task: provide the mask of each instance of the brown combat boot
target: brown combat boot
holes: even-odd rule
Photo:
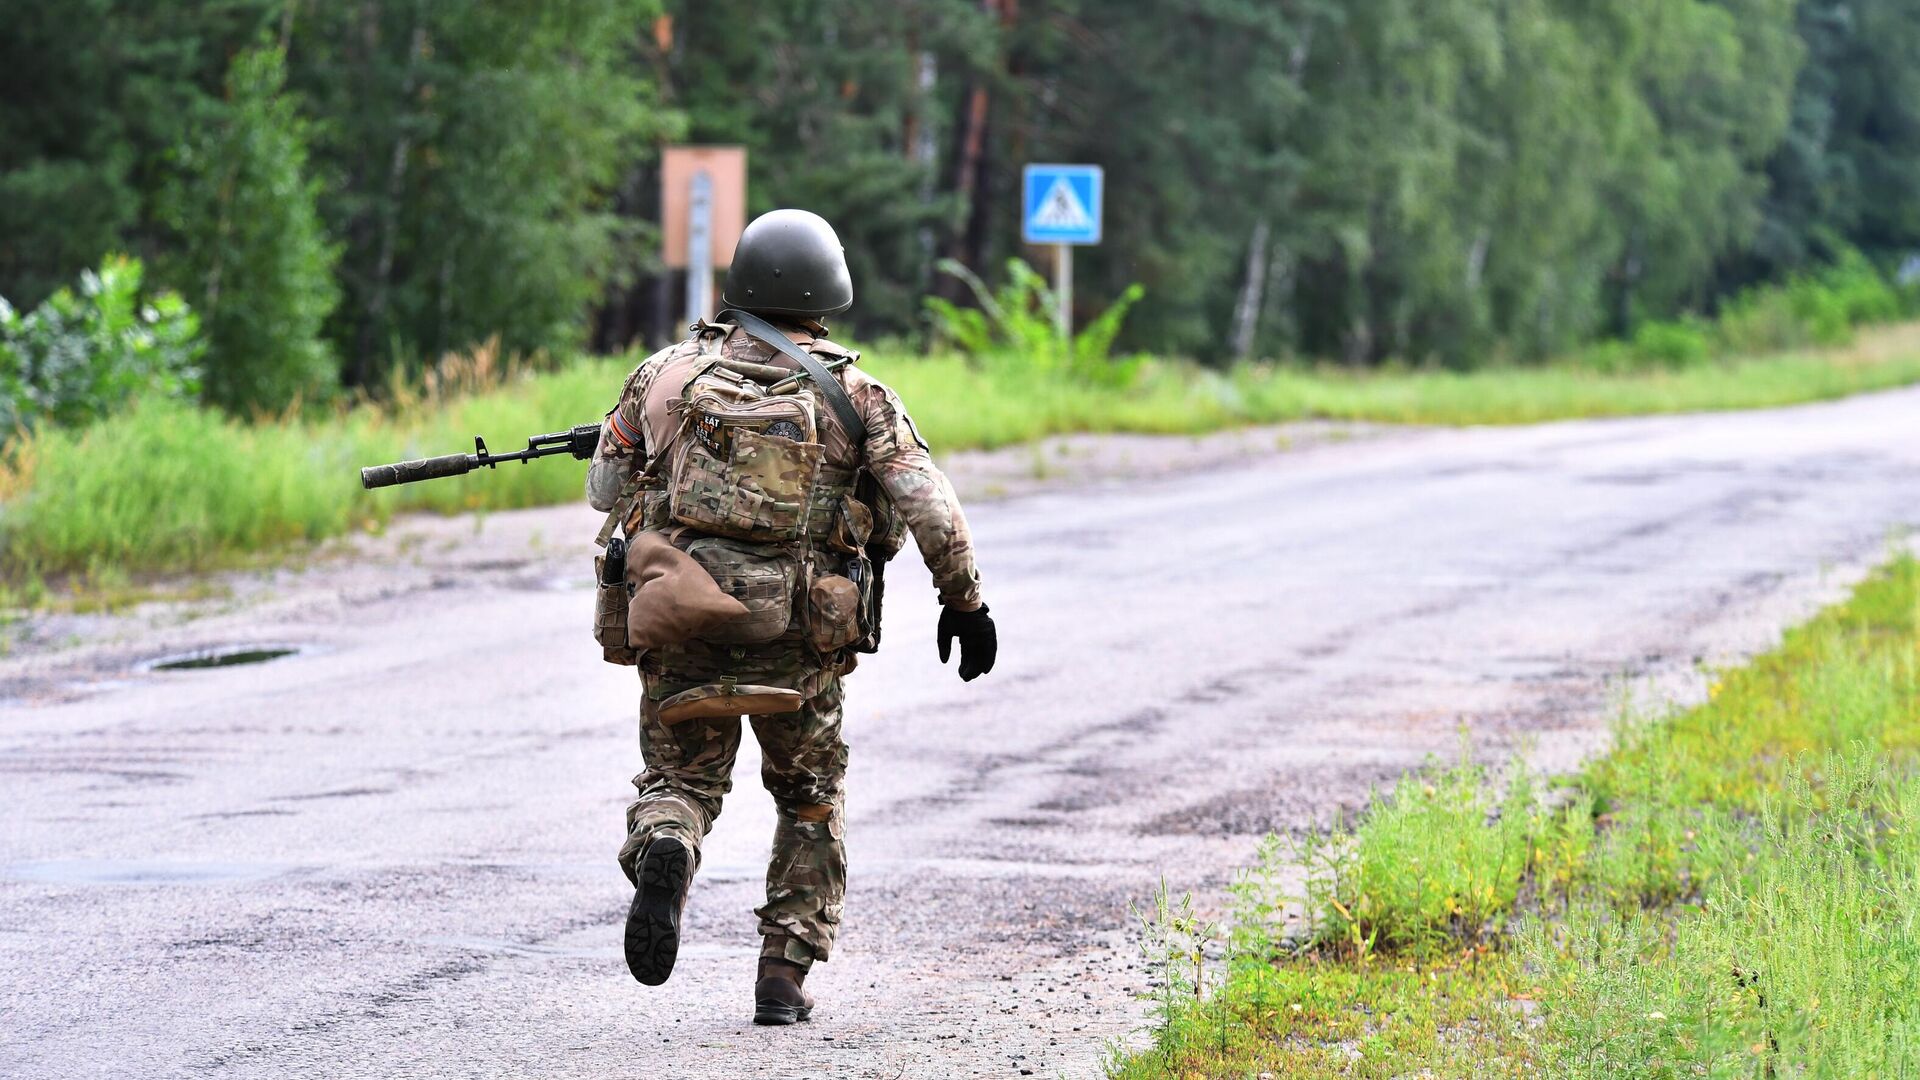
[[[814,1000],[802,987],[808,969],[787,961],[763,957],[759,961],[755,996],[756,1004],[754,1023],[764,1025],[786,1025],[809,1020]]]
[[[691,853],[681,839],[668,835],[655,838],[647,846],[634,870],[638,886],[627,918],[624,941],[625,958],[635,979],[652,987],[666,982],[677,959],[681,917],[692,867]]]

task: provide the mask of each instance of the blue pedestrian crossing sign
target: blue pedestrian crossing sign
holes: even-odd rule
[[[1023,171],[1023,240],[1030,244],[1062,244],[1095,245],[1102,240],[1103,169],[1098,165],[1028,164]]]

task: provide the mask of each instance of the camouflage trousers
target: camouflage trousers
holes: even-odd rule
[[[766,881],[766,903],[757,909],[764,956],[783,959],[805,967],[829,957],[841,914],[845,888],[843,786],[848,754],[841,736],[842,685],[836,676],[821,675],[805,680],[806,703],[799,712],[748,718],[762,752],[761,780],[774,799],[778,815]],[[670,727],[659,722],[655,691],[661,676],[642,675],[648,691],[643,698],[639,736],[646,770],[633,779],[639,794],[626,811],[627,835],[619,861],[631,880],[638,858],[655,836],[675,835],[693,851],[697,871],[700,843],[711,827],[732,784],[731,776],[743,732],[739,717],[685,720]]]

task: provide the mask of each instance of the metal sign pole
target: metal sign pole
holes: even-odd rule
[[[1070,345],[1072,336],[1072,293],[1073,289],[1072,246],[1064,243],[1055,244],[1055,276],[1054,287],[1057,303],[1055,323],[1057,331],[1062,341]]]
[[[691,324],[712,315],[712,241],[713,187],[712,176],[702,169],[692,175],[689,205],[687,306],[687,321]]]

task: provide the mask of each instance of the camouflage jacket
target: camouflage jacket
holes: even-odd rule
[[[944,603],[967,611],[980,604],[979,576],[968,526],[951,484],[935,463],[896,392],[851,364],[836,372],[867,427],[865,443],[857,447],[823,400],[817,402],[826,465],[849,473],[863,466],[876,478],[911,531]],[[611,510],[623,485],[647,464],[648,451],[666,438],[664,415],[648,415],[645,405],[652,382],[664,372],[691,371],[702,346],[699,333],[642,361],[628,378],[616,406],[607,415],[587,482],[588,501],[598,510]],[[793,361],[737,328],[723,327],[729,333],[719,345],[721,356],[793,370]],[[790,323],[781,326],[796,343],[825,361],[858,356],[804,327]],[[820,392],[807,380],[800,385],[817,398]]]

